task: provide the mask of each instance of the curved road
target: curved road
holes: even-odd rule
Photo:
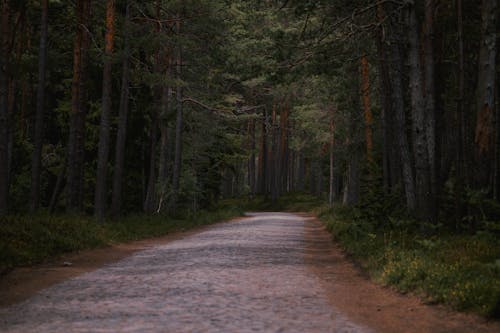
[[[159,246],[139,252],[123,260],[48,288],[22,303],[0,310],[0,332],[370,332],[372,331],[349,320],[331,305],[325,295],[319,279],[305,264],[306,243],[304,233],[305,219],[298,215],[283,213],[253,213],[247,218],[216,225],[205,231]]]

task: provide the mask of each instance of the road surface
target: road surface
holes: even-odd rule
[[[352,321],[333,306],[326,297],[319,279],[305,262],[306,243],[304,235],[305,218],[298,215],[283,213],[253,213],[247,218],[219,224],[197,234],[139,252],[125,259],[45,289],[26,301],[0,310],[0,332],[371,332],[373,331]]]

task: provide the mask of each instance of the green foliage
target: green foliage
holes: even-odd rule
[[[99,224],[91,217],[74,216],[70,215],[50,216],[46,214],[4,217],[0,223],[0,275],[17,266],[30,265],[44,261],[60,254],[110,245],[111,243],[128,241],[159,236],[181,230],[186,230],[243,215],[240,206],[223,202],[219,208],[209,211],[202,211],[175,219],[159,215],[146,216],[142,215],[133,215],[103,224]]]
[[[500,243],[496,238],[485,237],[484,233],[473,235],[457,235],[444,230],[429,239],[420,233],[421,223],[414,220],[392,218],[383,226],[375,228],[372,219],[363,219],[366,215],[356,208],[337,207],[332,210],[322,210],[319,215],[333,235],[342,245],[344,249],[368,271],[374,279],[384,284],[395,286],[401,293],[414,292],[420,294],[430,302],[445,303],[458,310],[472,311],[488,317],[499,318],[500,288],[500,273],[498,257],[500,259]]]

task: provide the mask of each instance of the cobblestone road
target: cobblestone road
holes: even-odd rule
[[[200,233],[137,253],[123,260],[64,282],[44,290],[25,302],[0,310],[0,332],[370,332],[370,330],[351,322],[328,303],[318,279],[304,264],[304,219],[296,215],[284,213],[254,213],[248,218],[217,225]]]

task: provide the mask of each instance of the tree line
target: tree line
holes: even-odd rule
[[[172,214],[215,204],[219,198],[261,194],[275,201],[283,192],[308,191],[328,199],[331,204],[362,205],[389,202],[418,219],[435,221],[444,216],[457,220],[498,217],[500,133],[498,117],[498,1],[484,0],[480,3],[458,0],[393,1],[341,0],[275,1],[135,0],[17,1],[2,0],[0,66],[0,214],[30,209],[94,214],[99,220],[135,211]]]

